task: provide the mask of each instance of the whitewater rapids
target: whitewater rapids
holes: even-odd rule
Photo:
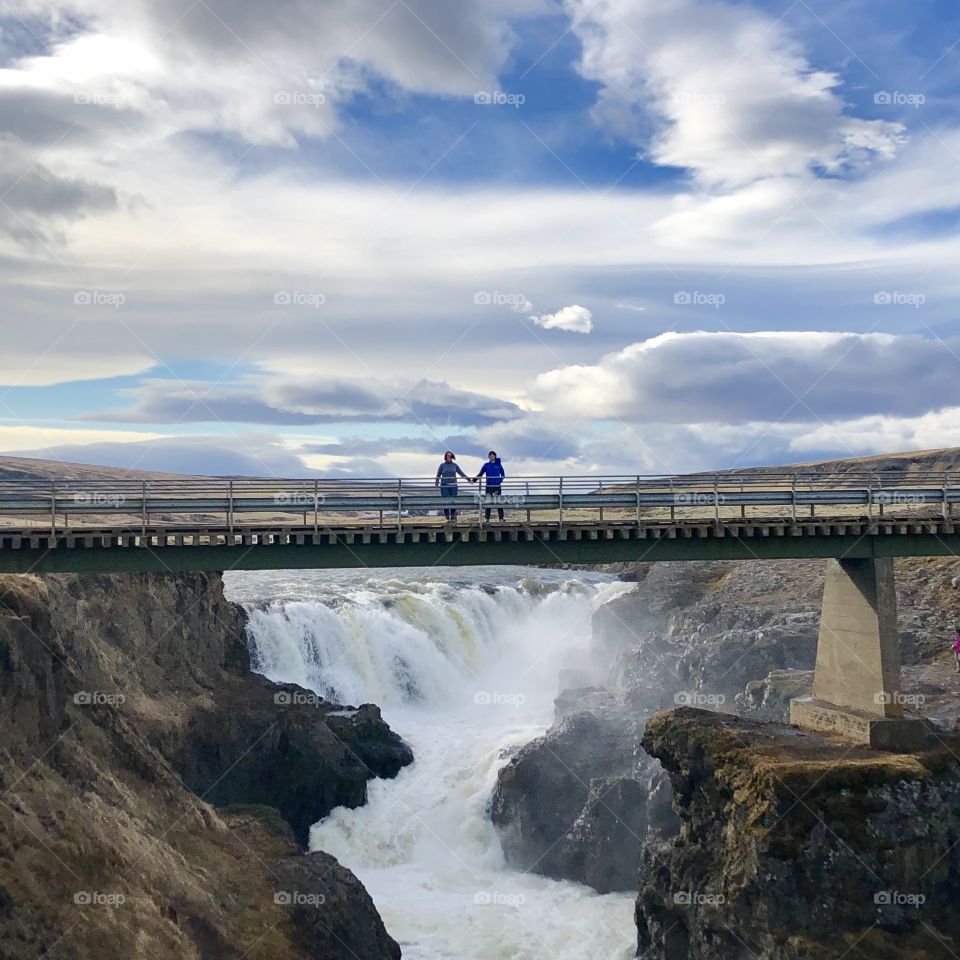
[[[551,880],[507,867],[486,809],[498,771],[514,750],[543,732],[551,722],[560,669],[588,667],[592,612],[601,604],[632,587],[602,575],[517,568],[474,568],[454,571],[328,571],[227,574],[228,596],[248,606],[254,668],[272,679],[298,683],[342,704],[377,703],[389,724],[411,744],[416,760],[394,780],[371,780],[368,805],[356,810],[338,809],[311,830],[311,849],[326,849],[354,871],[367,888],[407,960],[624,960],[634,955],[633,898],[622,894],[600,895],[581,885]]]

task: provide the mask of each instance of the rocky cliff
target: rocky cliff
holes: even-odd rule
[[[637,583],[636,589],[602,606],[594,617],[595,656],[606,681],[604,687],[566,691],[557,700],[557,721],[545,735],[525,746],[500,772],[490,808],[509,862],[547,875],[586,882],[599,890],[636,889],[642,850],[676,828],[662,767],[640,745],[646,721],[658,708],[689,705],[785,722],[790,698],[808,693],[815,659],[823,565],[817,561],[624,564],[619,575]],[[948,727],[960,716],[960,679],[953,670],[947,642],[960,611],[960,560],[898,560],[897,583],[904,686],[912,706]]]
[[[657,715],[647,723],[642,745],[668,770],[682,827],[676,840],[646,848],[636,913],[640,954],[648,960],[788,960],[827,958],[950,958],[960,951],[960,916],[954,908],[960,873],[960,740],[931,738],[930,748],[917,756],[885,754],[780,725],[764,724],[683,707]]]
[[[308,826],[336,805],[361,805],[371,776],[392,776],[413,758],[405,744],[383,723],[375,706],[340,708],[296,687],[276,685],[250,673],[242,611],[225,600],[218,575],[0,577],[0,930],[0,959],[27,960],[54,950],[65,958],[100,960],[106,944],[123,944],[124,956],[154,958],[395,958],[400,953],[354,875],[326,854],[301,854]]]
[[[545,875],[585,883],[602,892],[636,890],[641,852],[648,842],[675,834],[678,824],[670,805],[670,788],[660,766],[639,745],[647,712],[642,705],[599,689],[568,690],[557,699],[557,722],[543,735],[523,747],[500,772],[491,802],[491,819],[498,828],[505,856],[513,865]]]
[[[737,694],[750,682],[764,678],[770,671],[810,670],[814,667],[824,566],[820,561],[750,561],[740,562],[637,564],[623,569],[621,576],[637,581],[637,590],[603,606],[595,617],[594,630],[603,660],[608,664],[607,685],[613,690],[646,691],[649,699],[663,706],[679,705],[686,698],[693,705],[734,708]],[[953,558],[901,559],[896,562],[898,623],[904,664],[923,667],[949,657],[948,643],[960,614],[960,561]]]

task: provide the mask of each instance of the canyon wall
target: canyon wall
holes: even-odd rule
[[[370,899],[354,876],[326,853],[302,854],[309,825],[338,805],[362,805],[370,777],[395,775],[412,757],[408,748],[383,722],[375,705],[344,708],[291,685],[277,685],[250,673],[243,610],[225,600],[219,575],[172,575],[0,577],[0,930],[0,958],[26,960],[56,949],[59,956],[84,960],[104,957],[104,943],[119,944],[131,958],[308,958],[400,957]]]

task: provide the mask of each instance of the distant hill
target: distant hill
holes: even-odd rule
[[[895,472],[918,473],[941,473],[948,471],[960,470],[960,448],[942,448],[930,450],[880,454],[862,457],[825,460],[737,469],[731,472],[747,475],[772,471],[830,473],[888,473]]]
[[[899,471],[910,473],[940,473],[947,471],[960,470],[960,448],[943,448],[930,450],[883,454],[861,457],[742,468],[722,472],[748,476],[754,474],[774,471],[781,472],[887,473]],[[185,478],[184,474],[120,468],[24,457],[0,456],[0,479],[147,480]],[[697,475],[711,475],[714,471],[699,471]]]
[[[114,480],[123,479],[132,480],[171,479],[185,475],[156,471],[147,471],[59,461],[15,456],[0,456],[0,479],[50,479],[93,480]]]

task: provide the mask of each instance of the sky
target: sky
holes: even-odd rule
[[[4,349],[0,352],[0,452],[132,468],[223,475],[363,477],[431,475],[447,448],[469,469],[495,448],[512,475],[669,473],[960,445],[960,7],[938,0],[277,0],[6,0],[0,10],[0,265]]]

